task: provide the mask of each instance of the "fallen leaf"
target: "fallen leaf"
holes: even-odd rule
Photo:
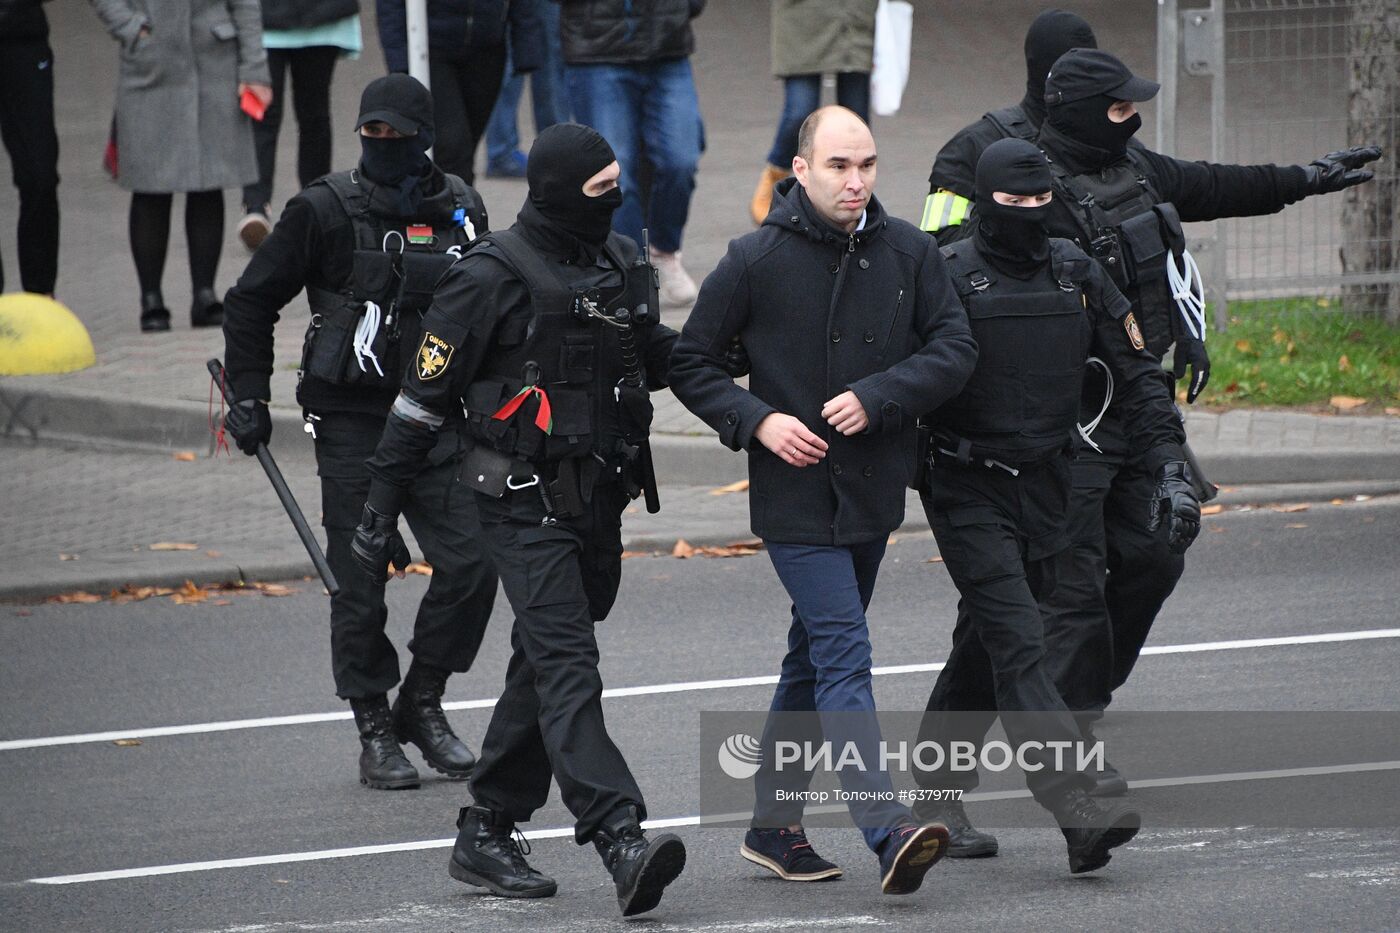
[[[696,549],[683,539],[678,539],[671,552],[671,556],[676,558],[685,559],[694,556]]]
[[[1294,503],[1296,504],[1277,505],[1269,507],[1274,511],[1282,513],[1295,513],[1307,511],[1310,506],[1306,503]]]
[[[198,550],[198,545],[193,543],[185,542],[171,542],[164,541],[154,543],[148,546],[148,549],[154,551],[191,551]]]
[[[1335,408],[1342,411],[1348,411],[1366,404],[1369,399],[1340,395],[1330,397],[1330,405]]]
[[[923,562],[928,563],[943,563],[944,561],[942,557],[936,555]]]
[[[140,740],[132,738],[127,738],[123,739],[114,740],[112,744],[119,747],[133,747],[143,745]]]
[[[294,594],[299,591],[281,584],[265,583],[258,582],[253,584],[257,591],[268,597],[286,597]]]
[[[212,602],[211,604],[215,606],[224,606],[231,605],[233,601],[225,598],[226,599],[219,599]]]
[[[66,593],[48,597],[47,602],[64,604],[73,603],[98,603],[102,601],[102,596],[82,591],[75,591],[77,592]]]
[[[1241,339],[1235,342],[1234,346],[1237,351],[1241,353],[1248,353],[1251,351],[1252,347],[1249,341]]]
[[[1345,504],[1345,500],[1341,498],[1334,498],[1330,500],[1330,504],[1335,505],[1340,505]]]
[[[697,548],[694,553],[698,556],[719,558],[746,557],[756,555],[761,551],[757,548],[731,545],[727,546],[709,546]]]
[[[1221,513],[1223,510],[1223,505],[1217,504],[1203,506],[1200,510],[1202,515],[1212,515]]]
[[[726,546],[732,548],[737,548],[758,550],[762,550],[765,546],[763,540],[758,538],[754,538],[730,542]]]
[[[747,491],[749,488],[749,480],[745,479],[714,489],[710,490],[710,495],[717,496]]]
[[[1384,410],[1385,414],[1391,416],[1400,416],[1400,407],[1386,407]]]
[[[1285,525],[1285,528],[1290,529],[1302,529],[1308,527],[1306,523],[1289,523]]]
[[[1344,354],[1340,356],[1338,363],[1338,370],[1341,372],[1346,372],[1350,370],[1351,366],[1348,356]]]
[[[211,558],[218,558],[223,556],[222,553],[216,550],[205,550],[205,556]]]
[[[414,574],[432,577],[433,572],[432,566],[425,562],[419,561],[411,563],[404,568],[405,574]]]
[[[174,460],[182,462],[194,462],[196,459],[196,454],[191,451],[179,451],[174,454]]]
[[[639,551],[632,551],[624,550],[621,555],[621,559],[625,560],[634,558],[651,556],[649,552]]]
[[[67,553],[59,553],[59,561],[75,561],[79,560],[79,555]]]

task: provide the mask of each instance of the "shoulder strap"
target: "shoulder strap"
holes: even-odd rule
[[[964,299],[973,294],[984,291],[996,282],[995,277],[990,274],[971,240],[962,240],[941,248],[947,270],[960,297]]]
[[[493,255],[507,266],[526,286],[534,302],[545,298],[545,308],[549,305],[548,296],[553,295],[567,296],[570,292],[551,265],[512,228],[486,234],[472,250]]]
[[[1070,240],[1053,236],[1050,241],[1051,266],[1053,275],[1063,288],[1069,284],[1083,290],[1091,274],[1091,265],[1093,261],[1078,247]]]
[[[988,112],[983,116],[1006,138],[1018,138],[1034,141],[1036,132],[1020,104]]]
[[[358,181],[358,169],[347,172],[336,172],[324,176],[312,184],[324,184],[333,192],[352,224],[358,249],[380,249],[382,244],[374,242],[380,226],[371,219],[369,197]]]

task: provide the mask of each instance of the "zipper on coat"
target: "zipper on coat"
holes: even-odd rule
[[[898,293],[894,314],[881,351],[880,359],[883,360],[888,352],[890,342],[899,317],[902,306],[902,301],[905,290],[901,288]]]

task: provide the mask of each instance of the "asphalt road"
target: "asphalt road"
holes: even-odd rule
[[[1101,873],[1072,879],[1050,819],[970,804],[1002,829],[999,859],[939,865],[913,898],[881,897],[874,861],[850,829],[814,829],[819,850],[848,868],[845,881],[823,885],[783,885],[738,860],[736,830],[696,826],[700,712],[762,709],[772,687],[713,682],[772,675],[781,650],[785,603],[766,557],[725,560],[629,559],[616,615],[599,628],[607,685],[650,688],[606,700],[608,719],[647,796],[651,819],[676,820],[690,851],[688,868],[656,912],[624,925],[594,852],[573,846],[568,814],[554,797],[528,829],[560,831],[534,840],[532,861],[561,881],[556,898],[526,904],[484,897],[446,877],[445,862],[464,785],[430,778],[416,791],[385,793],[361,789],[353,769],[359,748],[329,679],[324,599],[305,582],[289,597],[237,596],[226,605],[146,603],[0,607],[0,930],[115,931],[594,930],[634,925],[653,930],[1070,929],[1396,929],[1400,899],[1400,833],[1390,829],[1289,829],[1263,825],[1188,828],[1168,813],[1154,822]],[[1213,645],[1209,650],[1156,652],[1144,658],[1117,705],[1130,710],[1398,710],[1400,499],[1387,498],[1296,512],[1252,511],[1214,515],[1189,559],[1187,581],[1160,618],[1151,646]],[[933,664],[945,656],[956,597],[929,535],[903,535],[891,546],[871,614],[876,666]],[[1189,813],[1192,794],[1271,794],[1299,808],[1326,796],[1378,794],[1400,799],[1400,771],[1379,771],[1196,786],[1162,805]],[[450,713],[462,736],[477,743],[494,697],[503,675],[509,614],[502,601],[475,670],[450,682],[448,699],[469,706]],[[935,675],[924,670],[876,676],[877,699],[884,710],[919,710]],[[390,625],[399,645],[424,581],[394,585]],[[189,727],[174,735],[150,735],[153,727]],[[1375,638],[1341,640],[1348,632],[1379,632]],[[272,719],[225,730],[218,723]]]

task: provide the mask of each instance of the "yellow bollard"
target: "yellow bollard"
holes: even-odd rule
[[[95,351],[90,337],[83,323],[65,306],[48,297],[32,293],[0,294],[0,375],[59,374],[83,369],[95,364]]]

